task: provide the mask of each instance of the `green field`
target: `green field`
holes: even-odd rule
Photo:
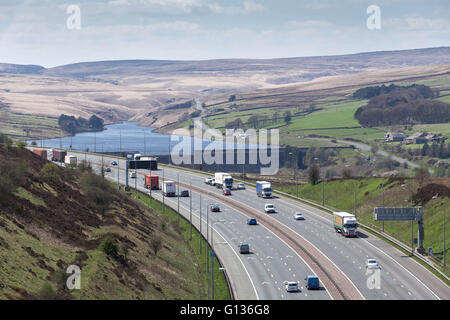
[[[28,140],[59,137],[61,133],[57,118],[53,118],[41,116],[12,113],[5,109],[0,109],[0,132],[9,136],[15,139],[24,140]],[[26,130],[28,130],[30,136],[27,136]]]

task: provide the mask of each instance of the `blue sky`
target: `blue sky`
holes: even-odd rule
[[[196,60],[222,58],[269,58],[330,55],[374,51],[446,46],[450,45],[450,1],[446,0],[344,0],[314,1],[292,0],[80,0],[0,0],[0,62],[24,64],[39,64],[47,67],[83,61],[130,59]],[[377,5],[381,11],[381,30],[369,30],[365,24],[369,16],[366,11],[370,5]],[[80,7],[81,29],[68,29],[66,22],[70,15],[65,12],[70,4]]]

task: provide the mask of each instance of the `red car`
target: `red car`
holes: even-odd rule
[[[223,188],[223,195],[231,195],[231,190],[229,188],[225,188],[224,190]]]

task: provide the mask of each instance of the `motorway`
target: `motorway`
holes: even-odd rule
[[[345,238],[335,232],[329,214],[320,210],[287,198],[277,196],[272,199],[264,199],[258,198],[254,189],[247,186],[246,190],[233,191],[231,196],[223,196],[220,190],[204,183],[204,175],[166,167],[153,173],[176,182],[179,176],[181,190],[192,188],[191,198],[180,198],[180,211],[189,221],[190,217],[190,205],[192,200],[192,222],[198,229],[200,225],[200,195],[202,212],[202,234],[210,241],[214,240],[213,246],[231,282],[235,298],[240,300],[255,299],[368,299],[375,300],[388,299],[411,300],[450,299],[450,291],[448,286],[417,262],[373,235],[360,230],[358,238]],[[112,172],[107,174],[108,179],[125,184],[125,161],[120,159],[118,168],[110,165],[112,158],[104,157],[104,164],[112,168]],[[368,282],[373,276],[367,273],[365,263],[368,258],[375,258],[381,264],[379,287]],[[309,291],[304,288],[304,277],[315,273],[321,278],[322,290],[316,291]],[[149,170],[138,170],[138,179],[129,179],[130,187],[136,185],[139,190],[146,191],[143,187],[143,177]],[[301,291],[296,293],[287,293],[283,286],[283,281],[298,281]],[[85,155],[87,159],[98,172],[101,161],[101,155]],[[207,227],[207,207],[216,203],[220,205],[222,213],[209,213],[209,231]],[[252,255],[239,255],[238,245],[243,242],[249,243]],[[277,209],[277,213],[268,215],[263,213],[264,203],[273,203]],[[178,198],[164,198],[165,203],[176,209],[178,205]],[[249,217],[256,217],[260,223],[256,226],[248,226],[245,221]],[[297,221],[293,219],[294,212],[302,212],[307,220]],[[152,197],[162,201],[161,191],[152,191]],[[78,155],[79,160],[83,160],[84,156]]]

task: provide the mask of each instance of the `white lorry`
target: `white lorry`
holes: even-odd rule
[[[171,181],[164,181],[162,185],[162,191],[165,197],[174,197],[176,194],[176,187],[175,182]]]
[[[228,173],[218,172],[219,173],[215,173],[215,179],[214,181],[217,188],[227,188],[232,189],[233,183],[233,179]]]
[[[339,232],[346,237],[357,237],[357,221],[355,215],[345,212],[333,212],[333,224],[336,232]]]
[[[68,166],[76,166],[77,164],[77,157],[72,155],[66,155],[64,161],[64,163]]]
[[[272,196],[272,192],[271,183],[266,181],[257,181],[256,184],[256,190],[258,197],[269,198]]]

